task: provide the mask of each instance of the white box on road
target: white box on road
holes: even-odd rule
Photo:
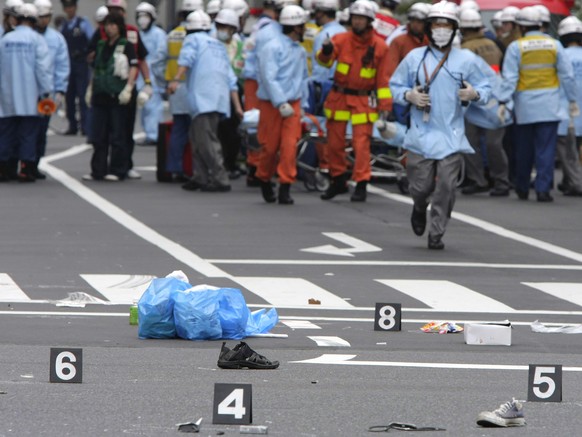
[[[511,324],[508,320],[507,322],[489,323],[466,323],[464,327],[464,339],[467,345],[500,345],[511,346]]]

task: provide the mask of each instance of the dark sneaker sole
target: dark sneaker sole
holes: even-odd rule
[[[265,369],[263,370],[275,369],[279,367],[279,362],[274,362],[268,365],[256,363],[245,361],[228,361],[224,362],[218,361],[218,367],[224,369],[241,369],[245,368],[252,369]]]

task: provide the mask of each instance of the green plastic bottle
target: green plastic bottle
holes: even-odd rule
[[[131,307],[130,306],[129,317],[129,324],[132,325],[138,325],[138,307],[136,302],[135,301]]]

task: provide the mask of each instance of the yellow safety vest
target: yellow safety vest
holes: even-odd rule
[[[517,89],[519,91],[524,91],[542,89],[555,88],[559,88],[559,80],[556,67],[557,59],[557,50],[556,41],[550,37],[539,35],[533,35],[524,37],[519,39],[518,43],[521,55],[521,59]]]
[[[313,49],[314,39],[321,28],[316,24],[312,22],[307,22],[305,25],[304,39],[301,44],[307,53],[308,73],[311,77],[312,71],[312,59],[311,54],[313,53]]]
[[[166,66],[165,78],[168,82],[173,80],[178,70],[178,59],[184,40],[186,36],[186,30],[184,26],[179,26],[174,29],[168,34],[168,58]],[[182,78],[183,81],[186,78]]]

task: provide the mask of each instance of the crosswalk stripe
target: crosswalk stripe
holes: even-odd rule
[[[558,298],[575,304],[581,306],[582,306],[582,283],[540,283],[522,282],[522,284],[531,287]]]
[[[349,342],[339,337],[333,336],[308,336],[308,338],[316,342],[317,346],[324,347],[349,347],[351,346]]]
[[[483,312],[513,312],[514,309],[500,302],[453,282],[440,280],[400,280],[376,279],[376,281],[395,289],[413,298],[422,302],[428,306],[435,309],[446,311]]]
[[[27,302],[31,300],[20,288],[12,279],[9,275],[4,273],[0,273],[0,302]]]
[[[144,275],[133,275],[115,274],[111,275],[99,274],[81,274],[80,276],[92,287],[100,293],[113,304],[125,304],[130,305],[135,301],[139,300],[144,291],[146,290],[154,276]]]
[[[281,320],[281,323],[285,324],[287,326],[292,329],[321,329],[321,327],[309,321],[305,320]]]
[[[322,307],[329,308],[354,308],[350,303],[328,291],[304,279],[300,278],[266,277],[232,277],[231,279],[238,283],[250,291],[276,307],[297,307],[308,306],[316,308]],[[314,299],[321,302],[317,306],[308,304],[310,299]]]

